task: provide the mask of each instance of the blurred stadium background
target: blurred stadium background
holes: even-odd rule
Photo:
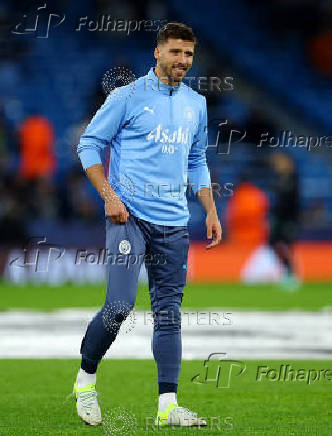
[[[207,252],[203,209],[195,198],[189,196],[191,246],[189,256],[187,293],[183,299],[184,307],[199,310],[237,311],[229,328],[220,328],[210,351],[221,351],[241,359],[331,359],[329,308],[332,304],[332,145],[331,117],[332,85],[332,0],[214,0],[182,2],[173,0],[121,1],[98,0],[29,2],[2,0],[0,7],[0,238],[0,297],[1,358],[25,357],[78,358],[80,338],[95,308],[103,303],[104,268],[96,259],[104,244],[103,206],[82,170],[76,154],[76,146],[84,127],[106,97],[101,82],[106,71],[121,66],[140,78],[154,65],[153,51],[157,30],[168,21],[181,21],[193,27],[199,42],[190,76],[228,78],[221,91],[199,90],[208,98],[209,144],[207,155],[212,181],[218,188],[215,199],[224,232],[224,242],[218,249]],[[197,330],[185,340],[185,359],[206,359],[209,353],[197,339],[202,335],[203,345],[211,339],[211,330]],[[121,358],[149,358],[149,336],[144,333],[139,343],[133,338],[114,353]],[[268,137],[279,138],[284,131],[303,138],[302,145],[276,145],[276,139],[261,144],[262,134],[268,132]],[[145,273],[142,269],[137,309],[149,310]],[[312,434],[329,434],[325,414],[314,428]],[[308,394],[298,391],[285,407],[300,406]],[[71,307],[89,310],[40,314],[31,310],[65,309]],[[295,281],[285,283],[285,269],[280,259],[290,263]],[[317,393],[313,414],[322,412],[320,400],[327,390]],[[279,223],[287,223],[280,232],[284,235],[281,247],[274,235]],[[311,138],[321,138],[321,145],[310,148],[303,146]],[[78,249],[90,254],[89,261],[77,260]],[[69,386],[76,365],[66,366]],[[128,22],[141,23],[140,29],[129,31]],[[111,20],[108,32],[102,26],[103,16]],[[9,430],[9,423],[3,434],[19,434],[18,430]],[[265,434],[287,434],[270,429]],[[293,434],[304,435],[304,426],[297,434],[295,425]],[[0,366],[7,371],[8,366],[3,359]],[[272,425],[261,417],[259,424]],[[196,386],[188,383],[188,392]]]

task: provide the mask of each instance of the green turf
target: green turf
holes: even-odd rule
[[[180,404],[199,412],[201,416],[207,417],[208,429],[180,429],[154,430],[149,424],[156,412],[156,373],[154,361],[106,360],[101,363],[98,375],[98,387],[100,402],[105,420],[110,423],[111,431],[106,432],[104,427],[95,428],[87,426],[77,418],[73,398],[65,399],[69,393],[79,364],[79,360],[1,360],[0,370],[3,375],[1,382],[0,435],[6,436],[41,435],[106,435],[201,434],[229,434],[233,436],[257,435],[262,436],[327,436],[332,434],[332,408],[331,381],[323,380],[308,385],[304,381],[274,382],[266,380],[261,382],[256,382],[257,365],[267,365],[276,369],[284,362],[274,361],[246,361],[247,368],[242,375],[231,377],[230,388],[217,388],[215,383],[203,384],[195,384],[191,382],[192,377],[198,373],[204,373],[202,361],[183,361],[178,399]],[[327,369],[332,367],[331,361],[289,361],[294,369],[304,368]],[[137,427],[129,427],[128,433],[119,429],[120,424],[118,420],[120,413],[137,421]],[[110,422],[108,416],[112,417]]]
[[[265,285],[247,286],[239,284],[190,284],[184,289],[183,308],[194,308],[221,307],[231,309],[291,310],[289,309],[318,310],[328,306],[332,307],[332,283],[304,283],[298,292],[287,292],[275,285]],[[105,287],[89,285],[82,286],[74,285],[68,285],[57,287],[41,285],[40,286],[32,285],[19,286],[5,283],[0,283],[0,311],[16,308],[51,310],[59,308],[78,307],[97,307],[102,305],[104,301]],[[148,290],[146,286],[140,286],[135,308],[150,310]]]

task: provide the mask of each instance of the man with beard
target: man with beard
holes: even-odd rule
[[[180,309],[186,278],[189,238],[187,224],[189,217],[186,195],[188,180],[190,188],[198,197],[206,212],[207,239],[212,239],[206,248],[216,247],[221,241],[221,228],[212,194],[210,176],[206,161],[207,131],[206,99],[186,85],[182,81],[192,65],[196,40],[191,28],[181,23],[168,23],[159,31],[154,56],[157,61],[155,68],[151,68],[147,75],[125,86],[116,89],[109,95],[88,126],[79,143],[78,152],[87,175],[105,202],[107,252],[121,255],[126,259],[107,264],[107,291],[105,304],[89,324],[81,345],[82,362],[74,387],[78,414],[87,424],[98,425],[102,420],[95,387],[97,366],[104,355],[115,339],[121,324],[134,306],[138,287],[138,276],[143,259],[148,272],[151,305],[154,316],[153,353],[158,368],[159,404],[156,425],[197,426],[206,425],[206,421],[187,409],[177,405],[177,391],[181,360],[181,320]],[[109,167],[105,171],[102,165],[101,153],[105,148],[110,150]]]

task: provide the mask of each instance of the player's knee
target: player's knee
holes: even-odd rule
[[[166,306],[163,306],[156,310],[154,314],[154,327],[156,330],[167,331],[179,331],[181,328],[181,322],[180,303],[173,303]]]
[[[102,315],[103,323],[105,328],[113,333],[116,333],[125,319],[128,317],[134,306],[133,304],[128,303],[118,301],[120,302],[105,303],[102,309]]]

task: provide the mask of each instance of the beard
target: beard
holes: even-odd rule
[[[163,78],[167,79],[170,86],[176,86],[182,81],[189,69],[189,67],[185,66],[182,64],[171,64],[171,65],[161,62],[160,63],[160,70],[161,68]]]

